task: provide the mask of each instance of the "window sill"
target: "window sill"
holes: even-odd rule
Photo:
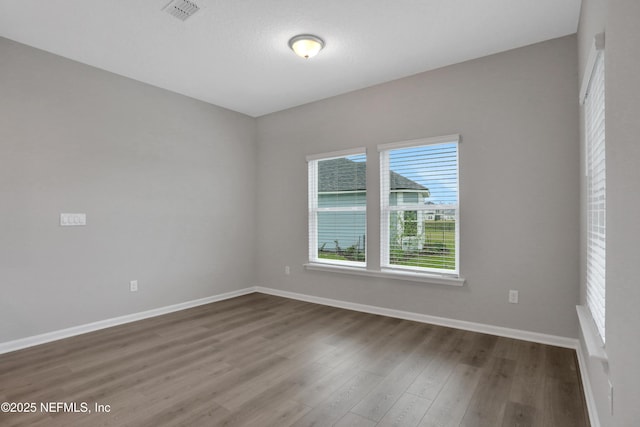
[[[588,308],[586,306],[578,305],[576,307],[580,325],[589,357],[599,360],[604,363],[608,363],[608,358],[605,351],[604,346],[595,325]]]
[[[374,277],[425,283],[455,286],[463,286],[465,282],[465,278],[454,276],[450,276],[424,273],[408,272],[385,269],[380,271],[368,270],[364,268],[345,266],[317,263],[309,263],[304,264],[305,270],[323,271],[347,274]]]

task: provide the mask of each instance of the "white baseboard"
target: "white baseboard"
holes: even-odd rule
[[[580,350],[579,341],[575,339],[485,324],[435,316],[344,301],[256,286],[172,305],[95,322],[6,342],[0,344],[0,354],[9,352],[57,340],[106,328],[194,307],[240,296],[256,292],[335,307],[408,320],[494,335],[551,345]]]
[[[256,292],[254,287],[249,287],[244,289],[238,290],[203,298],[145,311],[117,317],[46,333],[6,342],[0,344],[0,354],[6,353],[49,342],[106,328],[122,324],[157,316],[198,306],[228,299]]]
[[[257,286],[256,292],[314,303],[341,308],[413,321],[432,324],[493,335],[533,342],[567,348],[575,349],[579,346],[577,339],[539,333],[490,325],[423,314],[343,301],[297,293]]]
[[[590,420],[591,427],[600,427],[600,423],[597,411],[597,408],[590,380],[588,374],[588,370],[587,359],[579,342],[577,343],[576,349],[579,367],[588,413]]]

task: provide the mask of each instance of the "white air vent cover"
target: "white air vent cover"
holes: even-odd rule
[[[164,9],[170,14],[175,17],[183,21],[185,20],[194,14],[200,9],[198,5],[191,1],[187,0],[172,0]]]

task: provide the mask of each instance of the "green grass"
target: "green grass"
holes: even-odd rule
[[[323,259],[338,260],[342,260],[346,261],[348,259],[344,257],[335,253],[325,252],[319,252],[318,257],[319,258]]]
[[[394,265],[452,270],[456,270],[455,237],[455,221],[425,221],[423,229],[423,235],[424,239],[423,250],[419,252],[407,251],[403,251],[399,248],[391,249],[390,258],[390,263]],[[356,260],[333,252],[319,250],[318,257],[322,259],[347,261],[352,260]]]
[[[454,270],[456,267],[455,263],[456,259],[455,250],[455,226],[449,222],[434,222],[436,223],[425,224],[425,236],[423,250],[419,252],[402,251],[401,249],[392,249],[390,256],[390,264],[413,267],[433,268]],[[445,249],[440,253],[428,253],[431,252],[438,252],[439,249]]]

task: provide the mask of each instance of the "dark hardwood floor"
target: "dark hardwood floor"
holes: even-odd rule
[[[0,413],[0,425],[6,426],[396,426],[588,426],[575,354],[572,350],[334,308],[257,293],[54,342],[0,356],[0,402],[36,405],[34,413]],[[75,403],[77,412],[65,412],[64,403]],[[41,404],[49,406],[49,411],[42,411]],[[104,405],[98,413],[95,404]]]

